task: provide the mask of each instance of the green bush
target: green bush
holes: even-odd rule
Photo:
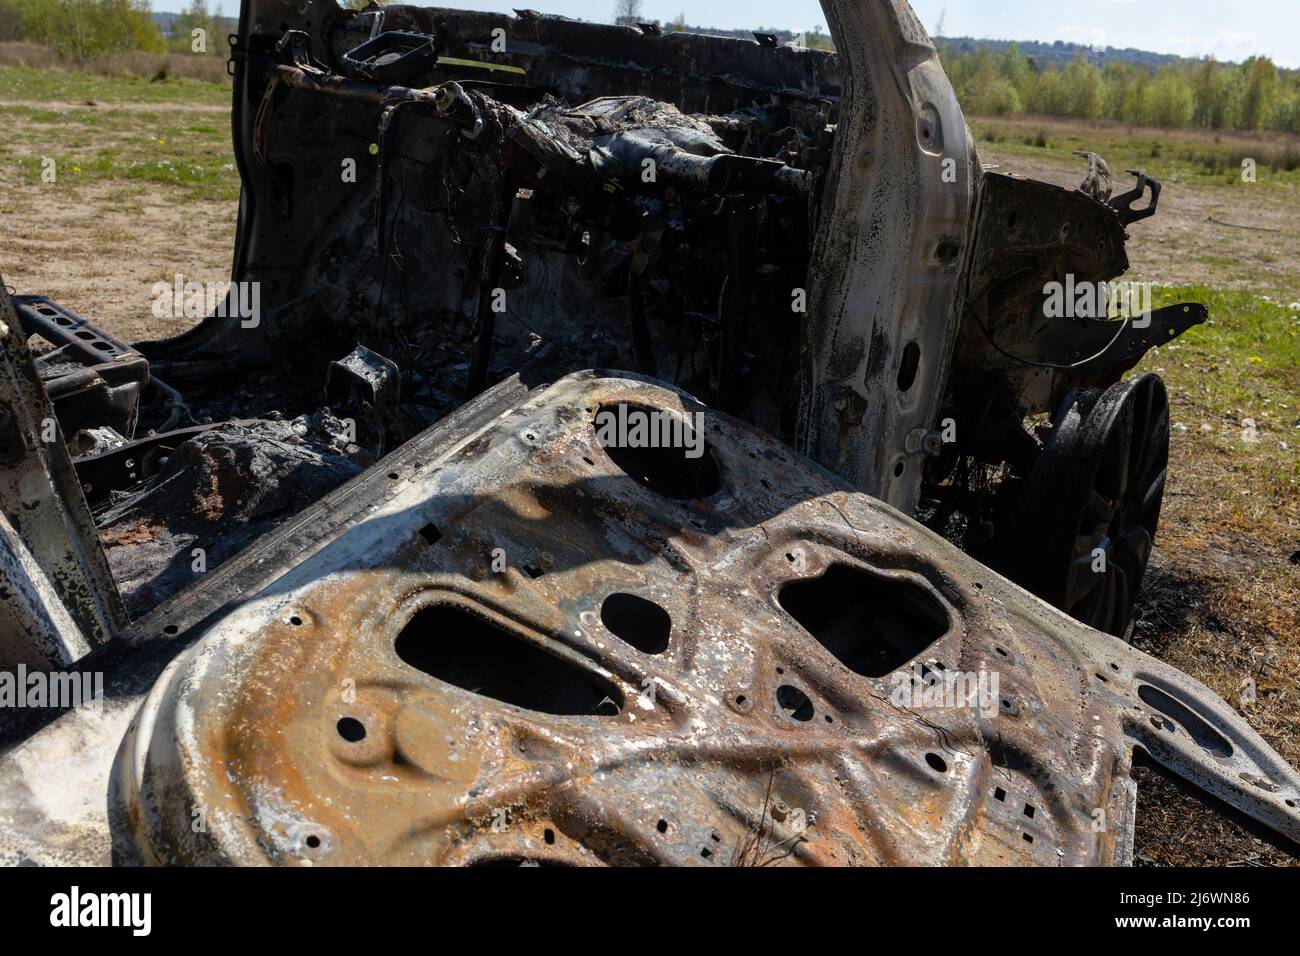
[[[136,50],[163,52],[164,44],[147,0],[0,0],[0,22],[4,22],[5,38],[40,43],[53,48],[64,58],[80,63],[95,57]]]

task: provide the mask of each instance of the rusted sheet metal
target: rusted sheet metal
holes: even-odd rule
[[[854,0],[828,0],[824,5],[835,45],[852,79],[840,108],[832,170],[828,178],[822,224],[813,246],[809,279],[810,309],[805,330],[798,448],[858,487],[908,512],[918,503],[925,454],[907,446],[908,434],[933,427],[954,341],[962,317],[964,265],[969,255],[967,234],[982,170],[962,112],[930,39],[905,0],[865,3]],[[908,348],[918,356],[913,378],[900,382],[899,372]]]
[[[121,748],[113,797],[118,852],[153,863],[978,864],[1094,865],[1126,862],[1131,852],[1134,746],[1291,838],[1300,837],[1300,779],[1227,706],[1184,674],[1054,611],[891,509],[839,482],[757,431],[644,379],[575,374],[427,459],[356,480],[359,486],[396,483],[391,497],[276,581],[227,613],[159,679]],[[705,457],[606,449],[597,439],[593,416],[617,406],[704,415]],[[900,695],[900,674],[979,674],[997,682],[987,709]]]
[[[2,547],[6,569],[15,575],[15,593],[27,595],[28,600],[8,602],[0,617],[0,667],[21,662],[55,667],[71,663],[91,646],[109,641],[128,621],[112,578],[53,409],[36,372],[23,330],[0,280],[0,509],[5,519]],[[51,613],[61,620],[69,615],[76,626],[68,631],[50,628]],[[53,608],[61,602],[66,615]]]

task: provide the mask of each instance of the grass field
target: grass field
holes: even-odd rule
[[[1088,149],[1107,157],[1122,189],[1125,169],[1144,169],[1165,182],[1159,216],[1132,226],[1131,278],[1159,283],[1157,304],[1196,300],[1211,306],[1212,322],[1151,353],[1142,368],[1159,372],[1169,385],[1174,414],[1171,472],[1162,527],[1135,638],[1136,645],[1193,674],[1229,701],[1296,767],[1300,757],[1300,394],[1300,152],[1283,138],[1159,132],[1105,124],[1074,125],[1052,120],[976,120],[972,124],[982,159],[1009,172],[1076,186],[1085,169],[1075,150]],[[152,283],[179,274],[205,282],[228,279],[238,191],[228,128],[229,86],[188,80],[151,81],[0,67],[0,118],[11,133],[0,144],[0,272],[18,292],[43,292],[129,340],[180,332],[184,324],[151,316]],[[1145,821],[1137,836],[1139,862],[1253,864],[1286,862],[1285,856],[1231,824],[1198,810],[1170,786],[1144,778],[1140,799]],[[1241,685],[1249,678],[1259,686],[1255,702],[1241,702]],[[1241,159],[1255,159],[1256,182],[1243,182]],[[44,158],[57,162],[57,181],[41,181]]]
[[[181,332],[177,323],[154,319],[149,308],[153,283],[179,274],[205,282],[229,279],[239,181],[232,154],[229,123],[230,85],[185,79],[149,79],[0,66],[0,120],[12,134],[0,140],[0,213],[5,231],[1,267],[7,284],[24,292],[44,292],[131,341]],[[54,182],[41,177],[53,160]]]

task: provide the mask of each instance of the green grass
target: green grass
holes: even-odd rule
[[[216,106],[230,106],[231,88],[228,84],[211,83],[185,78],[170,78],[158,81],[128,76],[106,76],[70,71],[37,69],[28,67],[0,66],[0,100],[19,100],[37,102],[53,101],[147,103],[202,104]]]
[[[0,106],[0,120],[9,128],[24,130],[24,154],[6,154],[16,160],[23,184],[48,188],[71,188],[100,183],[137,183],[179,187],[185,200],[234,200],[239,196],[239,178],[234,166],[230,129],[219,115],[171,110],[150,111],[81,107],[59,112],[32,106]],[[58,179],[52,184],[41,182],[42,160],[46,157],[56,160]]]
[[[1153,305],[1157,307],[1183,302],[1201,302],[1210,308],[1210,321],[1187,332],[1175,342],[1151,352],[1142,368],[1159,368],[1170,387],[1182,390],[1202,412],[1218,420],[1209,422],[1217,433],[1222,425],[1231,433],[1244,418],[1255,418],[1261,433],[1260,451],[1278,450],[1279,440],[1292,446],[1287,455],[1293,459],[1300,439],[1300,355],[1300,308],[1292,309],[1289,302],[1271,302],[1251,293],[1223,291],[1203,286],[1155,289]],[[1189,427],[1199,428],[1200,422],[1188,422]]]

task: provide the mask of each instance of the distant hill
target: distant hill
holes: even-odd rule
[[[1050,43],[1026,41],[987,40],[967,37],[945,37],[934,40],[941,52],[973,53],[983,48],[1000,55],[1014,42],[1023,54],[1041,67],[1067,65],[1081,57],[1100,68],[1112,62],[1156,68],[1172,62],[1180,62],[1183,58],[1175,55],[1161,54],[1132,48],[1096,47],[1061,41]]]

